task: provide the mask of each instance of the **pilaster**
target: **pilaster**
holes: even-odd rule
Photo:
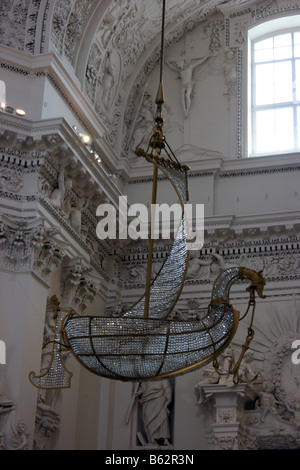
[[[212,402],[214,410],[212,421],[210,425],[213,439],[213,446],[215,450],[243,450],[243,443],[242,436],[243,430],[241,422],[241,414],[244,407],[244,402],[250,399],[253,400],[253,391],[245,384],[239,384],[230,386],[219,384],[210,384],[208,385],[203,385],[204,399]]]

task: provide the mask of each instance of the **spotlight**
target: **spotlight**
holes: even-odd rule
[[[6,103],[2,102],[0,104],[0,110],[3,112],[10,114],[14,114],[22,117],[26,115],[26,112],[22,109],[19,108],[15,109],[11,106],[8,106]]]
[[[89,143],[91,138],[87,134],[83,134],[81,135],[82,141],[86,144],[88,144]]]
[[[91,136],[88,135],[78,131],[78,129],[77,125],[73,125],[72,128],[76,134],[86,146],[86,147],[90,154],[92,154],[97,162],[100,164],[102,160],[102,159],[99,155],[94,149],[94,143],[91,139]]]
[[[26,112],[22,109],[16,109],[16,111],[15,111],[18,116],[25,116],[26,114]]]

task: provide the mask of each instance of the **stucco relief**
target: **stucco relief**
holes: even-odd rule
[[[268,385],[271,391],[273,391],[276,401],[273,408],[270,412],[276,415],[281,419],[295,425],[299,431],[300,425],[300,416],[298,404],[300,400],[300,391],[299,366],[293,363],[291,358],[292,354],[292,342],[300,339],[300,333],[299,328],[294,331],[291,324],[291,331],[283,331],[278,339],[273,343],[272,347],[265,356],[263,379],[264,383]]]
[[[120,53],[112,49],[113,50],[108,50],[103,61],[104,63],[102,70],[98,78],[98,84],[96,92],[96,100],[95,107],[101,117],[102,113],[105,122],[106,120],[105,113],[109,112],[113,103],[115,99],[119,88],[122,68],[122,61]]]
[[[134,64],[138,56],[145,46],[144,39],[139,31],[140,26],[141,27],[145,5],[141,3],[136,4],[131,0],[125,3],[113,2],[104,15],[92,42],[86,68],[86,81],[85,88],[88,92],[90,99],[94,98],[98,111],[108,111],[107,94],[111,93],[110,88],[111,84],[115,85],[121,77],[124,79],[128,73],[127,68]],[[97,80],[91,80],[91,76],[97,75]],[[109,85],[109,89],[103,90],[103,85]],[[97,85],[98,93],[96,90]]]
[[[21,172],[11,168],[0,168],[0,190],[13,192],[14,193],[18,193],[22,189],[24,184],[23,181],[23,176]]]
[[[67,22],[70,15],[75,2],[75,0],[67,0],[63,2],[55,2],[55,6],[52,18],[51,39],[52,44],[59,55],[62,55],[64,48],[64,39],[66,32]]]
[[[298,448],[300,440],[299,377],[299,365],[292,362],[292,343],[300,338],[300,327],[297,315],[297,304],[291,300],[289,307],[284,310],[272,310],[262,324],[258,316],[254,322],[255,335],[249,352],[247,352],[240,366],[240,379],[246,383],[248,400],[242,407],[231,407],[234,396],[238,397],[242,385],[233,383],[231,375],[227,373],[230,369],[230,365],[238,350],[237,342],[218,359],[220,366],[218,373],[210,364],[199,371],[200,379],[194,387],[194,392],[196,396],[196,404],[203,413],[205,408],[208,417],[207,424],[207,430],[208,434],[212,432],[212,441],[216,447],[222,448],[219,439],[236,441],[236,449],[293,449]],[[214,407],[211,406],[213,399]]]
[[[166,48],[165,67],[175,73],[170,75],[167,83],[166,90],[171,90],[175,83],[179,81],[181,89],[178,99],[181,105],[182,116],[178,115],[175,123],[174,121],[171,103],[164,103],[164,118],[166,122],[165,128],[168,135],[178,132],[182,135],[185,144],[190,143],[188,139],[189,132],[185,129],[189,122],[191,108],[195,113],[195,96],[199,87],[199,83],[213,76],[223,76],[223,95],[229,100],[237,95],[238,73],[238,58],[235,49],[224,49],[225,20],[222,14],[211,15],[210,21],[203,20],[199,25],[195,23],[193,30],[183,29],[181,38],[176,38],[176,41],[181,40],[176,48]],[[129,147],[133,150],[136,128],[132,134],[132,123],[140,119],[144,110],[140,105],[138,101],[142,99],[136,92],[135,96],[129,97],[128,105],[125,113],[122,144],[124,154]],[[134,89],[143,88],[143,84],[147,77],[151,80],[151,72],[155,65],[154,54],[137,79]],[[172,40],[168,37],[168,45],[172,44]],[[127,155],[132,158],[130,150]],[[150,131],[152,126],[148,123]],[[146,93],[142,91],[142,97]]]
[[[65,235],[56,233],[50,228],[45,229],[43,219],[34,220],[36,213],[36,205],[39,201],[55,218],[58,226],[62,226],[62,232],[67,230],[73,237],[88,253],[93,253],[92,260],[95,268],[103,272],[102,265],[106,255],[103,251],[103,245],[97,237],[95,228],[97,224],[96,215],[96,209],[105,196],[102,191],[75,156],[63,142],[60,136],[56,133],[34,138],[18,138],[17,133],[9,133],[5,138],[6,146],[1,147],[2,157],[0,168],[0,191],[2,211],[8,214],[2,216],[0,224],[0,264],[8,269],[21,270],[33,267],[34,271],[43,279],[48,282],[53,270],[60,262],[63,255]],[[13,201],[21,204],[21,208],[17,209],[12,206]]]
[[[0,263],[3,268],[14,270],[25,270],[31,267],[36,247],[40,246],[41,242],[41,228],[42,220],[38,219],[34,221],[30,221],[14,219],[5,215],[1,215],[0,232],[0,237],[1,241],[0,246]]]
[[[24,50],[25,42],[25,33],[27,14],[30,4],[30,0],[14,0],[13,2],[10,0],[1,1],[0,10],[0,43],[1,43],[18,50]]]
[[[29,450],[28,442],[29,436],[27,429],[26,423],[22,420],[17,420],[17,407],[15,403],[7,397],[1,394],[0,397],[0,450]]]
[[[75,64],[78,52],[83,35],[88,22],[98,2],[97,0],[75,0],[74,4],[67,23],[64,41],[64,53],[67,58],[72,65],[75,66]]]
[[[237,252],[245,250],[243,254],[237,255],[232,254],[224,255],[215,250],[209,255],[198,252],[191,252],[187,270],[186,281],[186,286],[198,285],[213,282],[220,272],[230,267],[239,266],[245,266],[258,271],[262,270],[265,278],[271,281],[290,280],[299,278],[300,274],[300,255],[298,249],[287,249],[283,251],[277,251],[269,250],[262,254],[258,254],[248,253],[249,249],[245,248],[246,244],[239,248],[238,242],[235,249]],[[138,288],[142,285],[146,269],[146,260],[141,259],[138,263],[136,262],[128,261],[122,271],[122,281],[124,285],[130,288],[134,287]],[[154,264],[153,273],[157,272],[163,260],[155,260]],[[166,245],[164,257],[168,249]],[[144,252],[141,247],[140,253]],[[275,247],[278,244],[274,243]]]
[[[101,277],[96,275],[90,265],[81,258],[77,257],[70,260],[66,260],[63,266],[61,279],[62,305],[66,308],[73,308],[76,312],[81,313],[85,311],[90,304],[92,304],[98,292],[102,280]]]

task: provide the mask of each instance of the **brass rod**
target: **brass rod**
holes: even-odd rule
[[[159,157],[161,149],[163,145],[163,135],[162,128],[163,122],[162,115],[162,106],[164,102],[163,89],[163,75],[164,53],[164,44],[165,20],[166,0],[163,0],[162,17],[161,40],[160,67],[160,80],[156,100],[157,109],[156,120],[156,125],[154,129],[154,133],[152,139],[153,148],[155,149],[155,157]],[[144,317],[148,319],[149,313],[150,294],[151,284],[152,263],[153,249],[153,240],[155,224],[153,209],[156,203],[158,172],[158,168],[155,163],[153,174],[152,199],[151,211],[150,232],[148,251],[148,258],[146,282]]]
[[[163,0],[162,19],[161,41],[161,47],[160,66],[160,83],[162,83],[163,79],[163,75],[164,57],[164,43],[165,25],[165,18],[166,2],[167,1]]]
[[[165,38],[164,40],[165,32],[165,18],[166,4],[166,0],[163,0],[162,17],[161,39],[160,63],[160,74],[159,85],[156,98],[156,103],[158,107],[158,113],[160,116],[161,112],[162,106],[164,102],[163,79],[164,59],[164,44]]]
[[[148,251],[148,259],[147,270],[146,285],[145,300],[144,313],[144,317],[148,319],[149,311],[150,296],[151,280],[152,265],[153,247],[153,241],[155,222],[154,218],[155,212],[153,215],[152,211],[155,207],[156,202],[157,190],[158,169],[157,165],[154,165],[153,177],[152,196],[151,214],[150,227],[150,233]]]

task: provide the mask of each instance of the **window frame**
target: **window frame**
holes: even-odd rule
[[[259,157],[267,155],[290,154],[300,151],[300,130],[297,138],[297,128],[294,127],[297,122],[297,107],[300,107],[300,100],[296,101],[295,88],[293,85],[293,94],[292,101],[288,105],[293,107],[294,131],[294,147],[290,149],[259,152],[256,149],[256,112],[258,108],[254,102],[255,78],[254,46],[259,42],[269,38],[281,35],[287,33],[291,33],[300,32],[300,15],[292,17],[288,17],[271,20],[254,27],[248,31],[248,84],[247,88],[248,94],[248,138],[247,151],[248,157]],[[282,108],[287,106],[287,102],[280,104],[276,103],[264,106],[259,109],[275,109]],[[293,75],[292,80],[295,80],[295,58],[293,53]],[[298,117],[300,117],[299,111]]]

